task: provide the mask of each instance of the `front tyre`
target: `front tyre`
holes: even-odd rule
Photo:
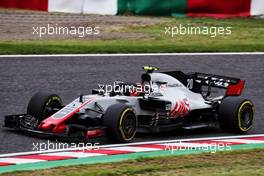
[[[133,109],[125,104],[116,104],[109,106],[104,115],[103,120],[103,125],[105,125],[108,129],[110,133],[111,137],[113,137],[115,141],[120,142],[125,142],[123,143],[131,142],[136,134],[138,121],[137,117]]]
[[[239,97],[225,97],[219,107],[218,115],[219,117],[220,125],[224,130],[241,134],[245,133],[250,130],[253,124],[254,114],[254,107],[253,103],[249,100]]]
[[[34,95],[33,95],[28,104],[27,110],[27,114],[28,114],[36,118],[40,122],[53,114],[62,107],[62,102],[61,98],[57,95],[44,92],[39,92]]]

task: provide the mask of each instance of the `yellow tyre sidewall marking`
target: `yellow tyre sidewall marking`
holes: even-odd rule
[[[246,129],[241,126],[241,111],[244,107],[245,105],[249,104],[252,108],[253,111],[252,122],[254,118],[254,106],[251,101],[247,101],[249,100],[245,101],[240,105],[237,116],[238,120],[238,125],[240,130],[244,132],[248,131],[252,126],[252,124],[247,128]]]
[[[46,108],[48,106],[49,106],[52,101],[58,101],[61,105],[62,103],[61,99],[57,96],[53,96],[51,97],[50,97],[46,103],[44,108],[43,111],[44,113]],[[45,117],[45,114],[44,115]]]
[[[131,111],[135,116],[136,118],[136,115],[133,110],[134,109],[128,108],[124,110],[120,118],[119,123],[119,129],[121,133],[122,138],[126,141],[129,141],[134,138],[134,137],[136,133],[136,129],[133,135],[129,138],[126,138],[126,137],[122,128],[122,124],[125,114],[129,111]],[[138,122],[137,121],[137,117],[136,120],[136,126]]]
[[[60,98],[56,96],[53,96],[49,98],[46,104],[47,107],[52,101],[57,101],[62,104],[62,102]]]

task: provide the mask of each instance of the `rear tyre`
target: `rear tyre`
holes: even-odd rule
[[[222,102],[219,107],[219,109],[218,114],[221,128],[227,131],[233,132],[241,134],[245,133],[250,130],[252,126],[254,117],[254,107],[253,103],[249,100],[239,97],[226,97]]]
[[[116,141],[119,142],[125,142],[123,143],[131,142],[136,134],[138,121],[137,117],[135,113],[131,107],[126,105],[127,104],[115,104],[110,106],[109,106],[104,115],[103,120],[103,125],[107,127],[111,137]]]
[[[27,114],[28,114],[34,117],[39,120],[39,122],[45,119],[53,114],[59,109],[62,107],[62,102],[61,98],[57,95],[43,92],[39,92],[34,95],[33,95],[28,104],[27,110]]]

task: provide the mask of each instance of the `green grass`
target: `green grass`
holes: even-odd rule
[[[36,40],[0,41],[0,54],[48,54],[71,53],[137,53],[184,52],[229,52],[264,51],[264,23],[263,19],[222,19],[200,18],[165,18],[164,22],[162,23],[151,25],[134,25],[124,26],[112,29],[112,32],[135,33],[144,34],[145,37],[138,39],[120,39],[110,40],[112,39],[105,40],[101,39],[91,40],[82,40],[78,39],[74,40]],[[184,25],[199,26],[215,26],[232,27],[232,35],[217,36],[213,38],[208,35],[178,35],[172,38],[168,35],[165,35],[165,27],[172,26],[179,26],[180,24]]]
[[[149,176],[158,175],[156,176],[169,175],[184,175],[201,176],[199,175],[207,176],[211,175],[216,176],[225,176],[229,175],[236,176],[240,176],[255,175],[253,176],[263,175],[264,171],[263,163],[264,161],[264,149],[258,149],[256,150],[245,150],[224,152],[220,152],[213,154],[206,153],[200,154],[176,156],[152,158],[141,158],[134,160],[104,164],[82,165],[66,167],[60,167],[51,169],[31,171],[22,171],[3,174],[5,176],[32,176],[36,175],[41,176],[55,176],[59,175],[66,176],[92,176],[96,175],[103,176],[139,175]]]

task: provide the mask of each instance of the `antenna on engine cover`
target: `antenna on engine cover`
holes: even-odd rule
[[[79,102],[82,103],[83,103],[83,95],[81,94],[79,98]]]

